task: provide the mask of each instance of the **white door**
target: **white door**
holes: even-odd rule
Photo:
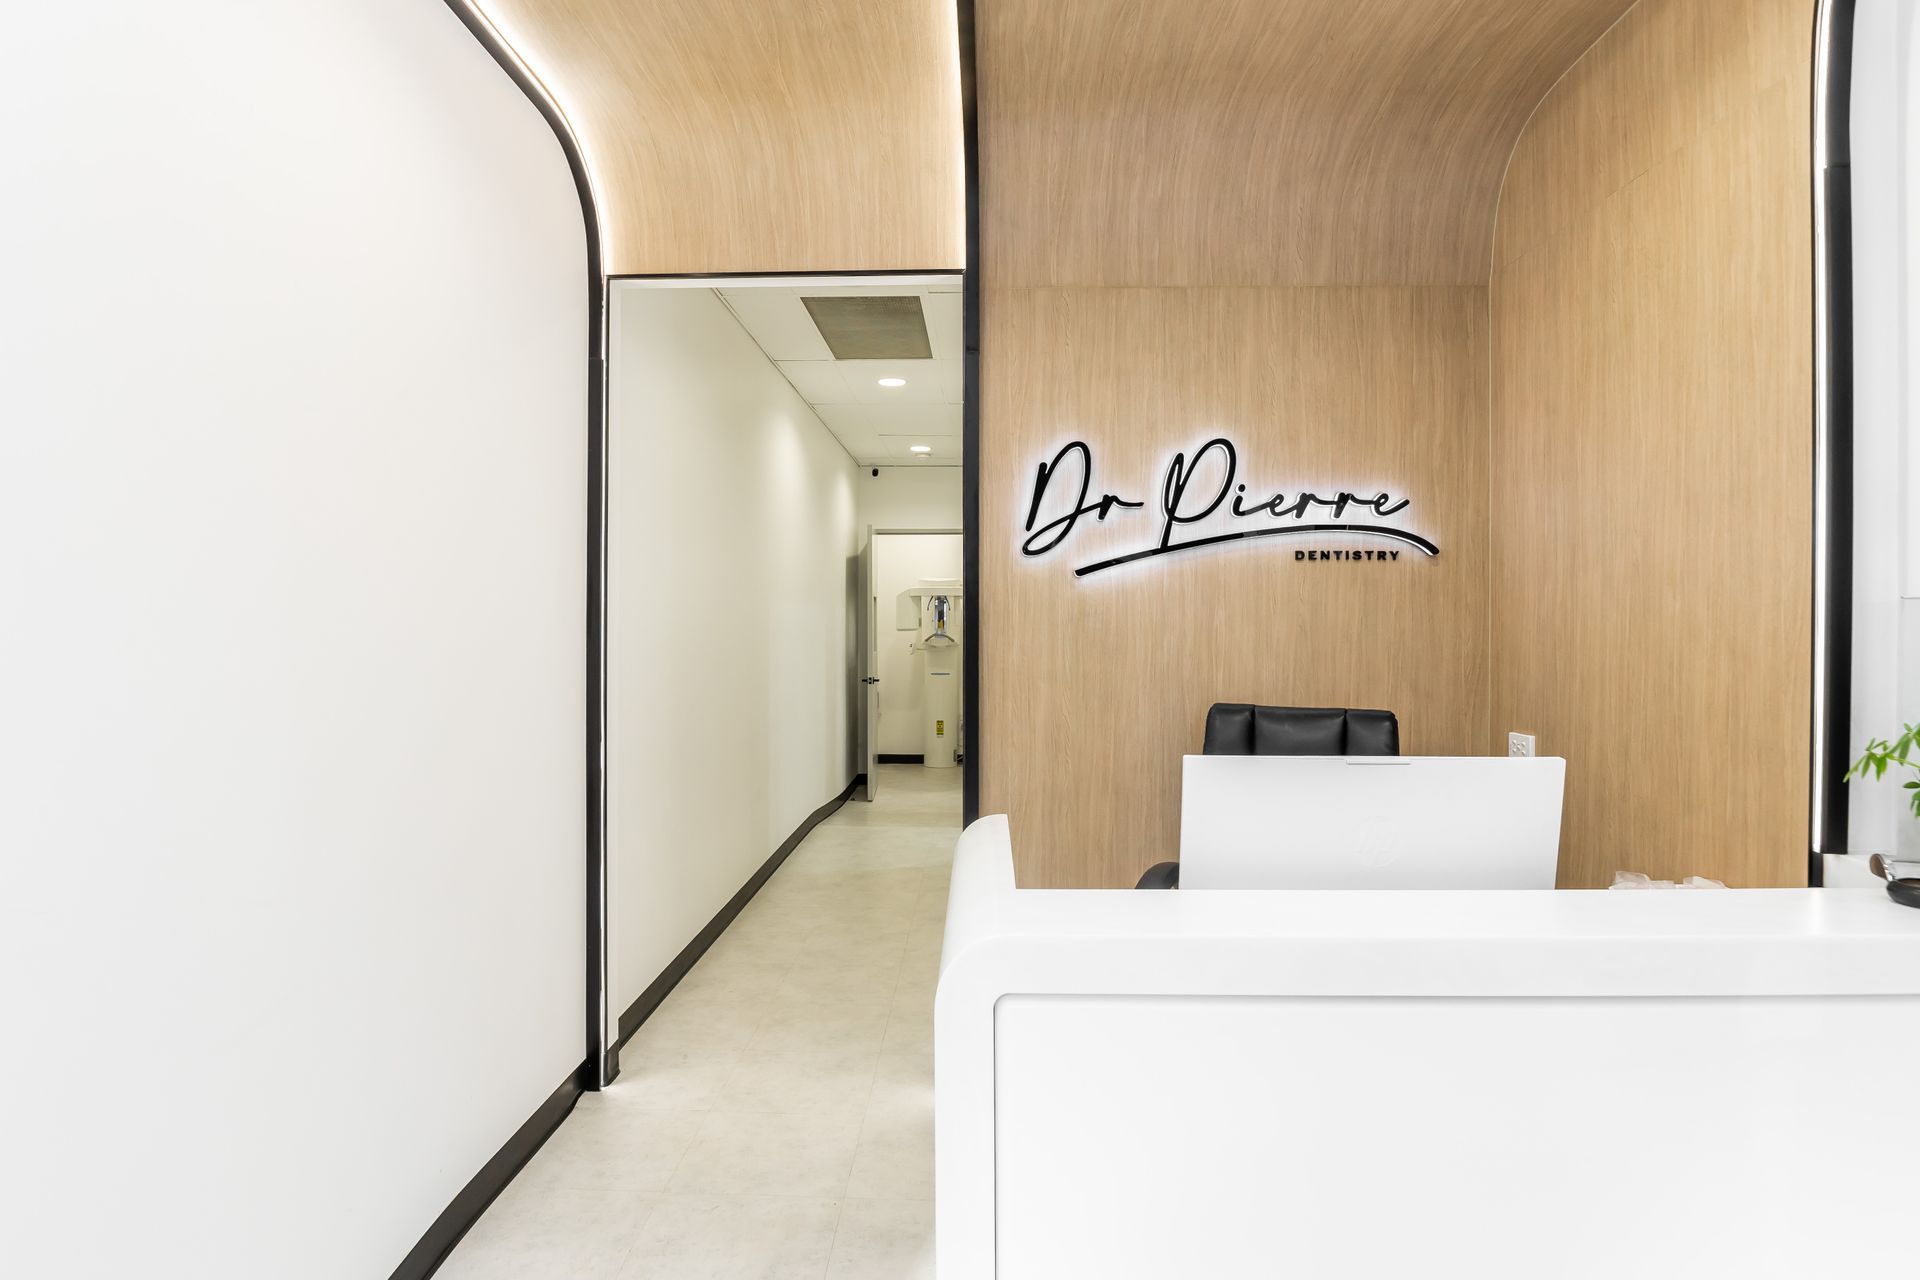
[[[880,702],[878,687],[879,682],[878,605],[876,591],[874,530],[868,525],[861,555],[860,573],[861,591],[861,622],[865,632],[860,651],[860,696],[862,716],[862,769],[865,779],[863,799],[873,801],[877,793],[877,778]]]

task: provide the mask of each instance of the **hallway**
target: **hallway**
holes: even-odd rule
[[[960,825],[960,770],[882,765],[876,803],[850,802],[816,828],[622,1051],[621,1076],[608,1091],[588,1095],[453,1253],[438,1275],[448,1280],[724,1280],[909,1279],[932,1276],[932,1018],[951,856]]]

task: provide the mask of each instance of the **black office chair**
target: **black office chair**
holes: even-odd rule
[[[1397,717],[1391,711],[1364,709],[1275,707],[1246,704],[1215,703],[1208,711],[1203,742],[1203,755],[1400,755]],[[1150,866],[1135,886],[1142,889],[1178,888],[1180,867],[1176,860]]]

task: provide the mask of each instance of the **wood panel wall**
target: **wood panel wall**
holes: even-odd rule
[[[982,806],[1010,814],[1023,884],[1118,886],[1177,849],[1179,754],[1197,749],[1206,705],[1221,700],[1391,706],[1414,753],[1496,751],[1511,728],[1570,760],[1562,883],[1602,884],[1617,865],[1752,884],[1798,883],[1804,873],[1808,680],[1810,331],[1807,112],[1813,0],[1407,0],[976,0],[984,317],[981,420]],[[612,272],[951,269],[964,261],[954,16],[946,6],[829,0],[773,7],[750,0],[482,0],[572,118],[605,201]],[[1034,467],[1070,437],[1093,445],[1103,484],[1152,501],[1168,454],[1225,432],[1254,488],[1389,487],[1413,500],[1407,521],[1441,545],[1439,558],[1359,570],[1300,565],[1283,539],[1172,558],[1091,580],[1071,575],[1084,554],[1152,539],[1152,512],[1121,514],[1056,556],[1029,561],[1017,551]]]
[[[1181,754],[1199,751],[1205,712],[1213,700],[1392,707],[1400,713],[1409,752],[1475,754],[1486,729],[1485,291],[1470,286],[1317,288],[1079,288],[994,290],[982,417],[998,425],[982,441],[982,553],[985,582],[983,811],[1009,813],[1022,883],[1035,886],[1129,885],[1154,861],[1177,856]],[[1292,539],[1187,553],[1078,580],[1070,567],[1151,545],[1158,534],[1153,504],[1168,453],[1198,447],[1216,426],[1236,439],[1243,477],[1259,492],[1335,489],[1361,480],[1413,496],[1410,524],[1442,548],[1433,561],[1408,551],[1399,563],[1294,562]],[[1119,513],[1047,556],[1027,561],[1009,553],[1025,515],[1035,457],[1071,431],[1096,449],[1096,483],[1149,503],[1149,510]],[[1368,546],[1324,538],[1299,546]]]
[[[739,272],[957,270],[965,265],[962,137],[955,16],[951,4],[869,0],[478,0],[478,6],[547,86],[575,128],[600,198],[607,271],[616,274]]]
[[[1472,754],[1487,740],[1487,287],[1499,176],[1527,115],[1557,77],[1625,9],[1625,0],[1464,0],[1442,5],[1416,0],[977,0],[983,278],[981,514],[983,812],[1008,812],[1023,885],[1127,885],[1150,863],[1177,855],[1179,756],[1199,749],[1205,709],[1214,700],[1390,707],[1399,713],[1410,752]],[[1258,491],[1385,486],[1412,499],[1407,521],[1441,546],[1439,558],[1378,565],[1296,563],[1295,545],[1285,538],[1174,557],[1079,580],[1069,570],[1105,549],[1132,549],[1155,540],[1152,504],[1167,457],[1221,432],[1240,443],[1243,477]],[[1018,551],[1035,465],[1076,436],[1095,448],[1099,484],[1150,502],[1036,561]]]
[[[1809,120],[1812,0],[1644,0],[1557,85],[1520,138],[1500,201],[1493,281],[1491,751],[1510,729],[1537,733],[1541,752],[1568,758],[1561,885],[1605,885],[1619,868],[1672,877],[1700,873],[1745,886],[1806,883],[1811,604],[1811,285]]]

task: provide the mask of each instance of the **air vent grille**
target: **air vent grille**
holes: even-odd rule
[[[932,356],[920,298],[914,295],[900,296],[842,296],[802,297],[802,301],[833,356],[839,360],[874,359],[926,359]]]

